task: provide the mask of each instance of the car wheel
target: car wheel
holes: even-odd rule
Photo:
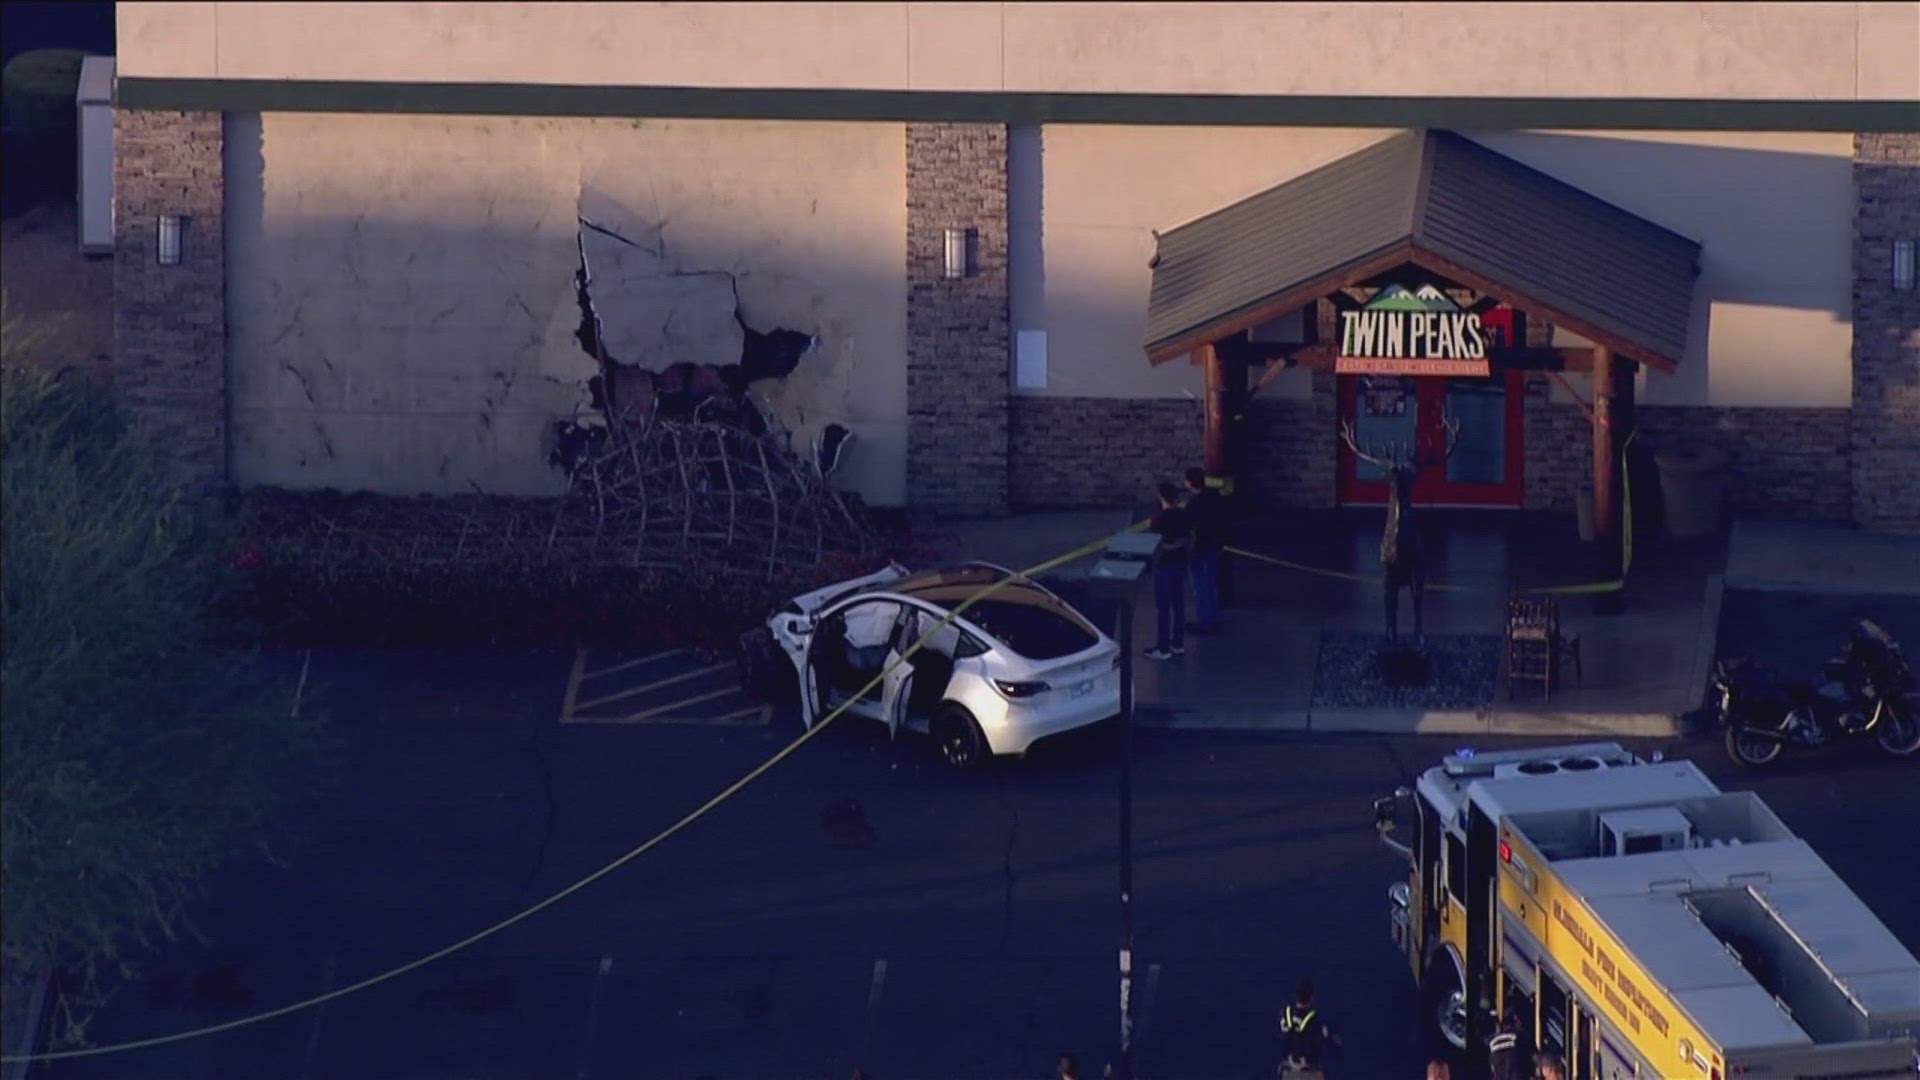
[[[988,746],[976,720],[964,707],[950,703],[941,707],[931,730],[943,760],[957,769],[974,769],[983,764],[989,755]]]

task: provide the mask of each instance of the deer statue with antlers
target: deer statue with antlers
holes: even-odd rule
[[[1423,635],[1423,598],[1425,582],[1424,551],[1418,524],[1413,515],[1412,489],[1422,470],[1447,461],[1457,445],[1459,420],[1444,417],[1445,447],[1438,455],[1425,455],[1402,444],[1388,444],[1384,453],[1362,448],[1356,441],[1351,422],[1342,423],[1341,436],[1354,456],[1386,472],[1390,491],[1386,522],[1381,547],[1386,621],[1389,641],[1398,640],[1398,590],[1408,588],[1412,599],[1415,635]]]

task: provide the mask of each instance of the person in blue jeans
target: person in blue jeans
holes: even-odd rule
[[[1157,489],[1160,507],[1149,523],[1148,530],[1160,535],[1161,542],[1154,569],[1154,592],[1156,611],[1156,644],[1144,653],[1149,659],[1162,660],[1184,655],[1185,615],[1188,562],[1192,539],[1190,523],[1186,512],[1180,503],[1180,490],[1170,483],[1161,482]]]
[[[1193,584],[1196,621],[1188,628],[1196,633],[1207,634],[1218,632],[1220,623],[1219,566],[1226,537],[1226,499],[1219,490],[1208,485],[1205,469],[1194,467],[1186,470],[1185,476],[1188,492],[1185,506],[1193,536],[1190,570]]]

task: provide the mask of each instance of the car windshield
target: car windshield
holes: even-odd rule
[[[1036,605],[988,598],[978,602],[961,613],[962,617],[1017,654],[1030,660],[1051,660],[1081,652],[1093,646],[1098,639],[1081,625],[1055,612]]]

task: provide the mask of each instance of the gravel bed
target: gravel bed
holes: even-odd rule
[[[1428,660],[1428,677],[1420,683],[1396,685],[1383,670],[1379,653],[1389,645],[1385,634],[1326,631],[1321,637],[1311,704],[1317,708],[1371,708],[1476,709],[1488,706],[1494,698],[1502,644],[1500,635],[1427,635],[1423,644],[1408,636],[1400,638],[1399,645],[1420,648]]]

